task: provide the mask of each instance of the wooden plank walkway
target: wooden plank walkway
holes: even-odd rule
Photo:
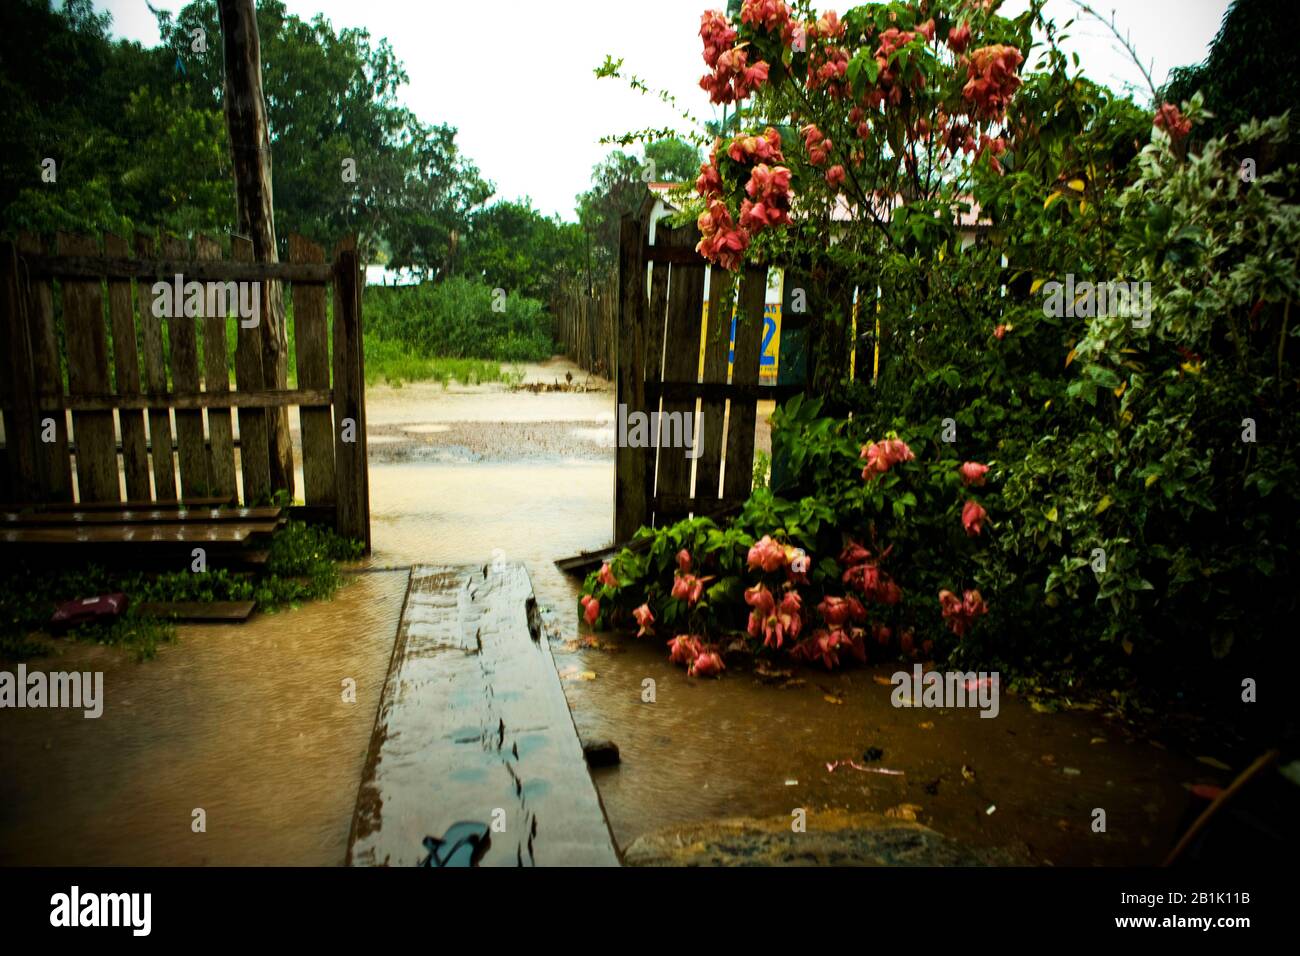
[[[425,837],[440,837],[455,823],[468,820],[497,826],[479,866],[616,866],[619,861],[536,610],[530,579],[520,564],[468,568],[414,567],[359,792],[347,857],[349,865],[418,865],[428,854]]]

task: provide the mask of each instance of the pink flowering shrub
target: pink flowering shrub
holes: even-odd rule
[[[1007,110],[1022,84],[1023,50],[1010,42],[991,5],[956,0],[860,5],[844,13],[800,14],[782,0],[745,0],[735,22],[716,9],[702,14],[699,31],[705,72],[699,83],[715,104],[749,103],[753,115],[773,117],[774,123],[761,132],[715,143],[695,185],[702,202],[699,252],[725,269],[735,271],[761,235],[791,226],[790,210],[797,200],[814,207],[839,196],[882,225],[892,218],[879,199],[906,191],[920,203],[950,209],[953,195],[943,195],[938,178],[920,173],[957,157],[985,157],[998,174],[1014,139],[1006,123]],[[790,130],[783,141],[775,122]],[[744,144],[763,144],[759,151]]]
[[[589,577],[581,601],[587,623],[665,639],[671,660],[696,677],[720,676],[728,654],[775,656],[826,669],[893,657],[912,659],[931,656],[938,642],[961,640],[988,609],[978,591],[968,588],[954,606],[950,581],[970,580],[958,561],[939,568],[914,560],[939,546],[952,555],[970,554],[977,546],[973,526],[987,534],[992,520],[971,495],[987,482],[993,470],[985,463],[941,458],[925,460],[902,438],[890,433],[858,445],[848,434],[821,441],[801,457],[829,473],[820,482],[824,500],[783,501],[764,489],[755,492],[739,519],[725,529],[702,517],[658,529],[642,529],[635,543]],[[800,427],[814,420],[819,403],[795,400],[778,414],[775,423],[783,443],[800,443]]]

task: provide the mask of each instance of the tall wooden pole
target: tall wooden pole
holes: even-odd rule
[[[218,11],[223,36],[225,108],[236,184],[239,231],[251,240],[256,262],[278,262],[274,222],[269,131],[262,89],[259,36],[256,21],[254,0],[218,0]],[[266,385],[287,389],[287,342],[282,294],[279,282],[262,282],[261,335],[263,377]],[[294,492],[294,476],[287,407],[267,408],[271,489]]]

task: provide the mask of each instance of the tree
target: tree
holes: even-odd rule
[[[490,286],[545,301],[549,299],[557,281],[566,276],[579,274],[584,266],[584,246],[582,233],[577,225],[544,216],[533,207],[529,198],[518,201],[500,201],[477,211],[473,216],[457,269],[466,276],[479,277]]]
[[[1300,104],[1300,77],[1294,43],[1294,11],[1272,0],[1234,0],[1225,14],[1206,60],[1199,65],[1174,68],[1160,96],[1174,105],[1187,100],[1200,90],[1208,114],[1193,133],[1196,143],[1234,131],[1250,118],[1280,115]],[[1300,159],[1300,131],[1293,125],[1284,163]],[[1261,168],[1273,165],[1259,157]]]
[[[677,182],[692,182],[699,173],[700,156],[697,148],[677,138],[668,138],[649,143],[645,148],[647,163],[653,163],[653,178],[658,181]]]

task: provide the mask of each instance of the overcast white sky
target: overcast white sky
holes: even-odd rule
[[[698,33],[699,16],[705,9],[726,7],[725,0],[550,0],[499,0],[481,4],[440,0],[287,0],[287,10],[307,20],[321,12],[336,27],[366,27],[373,38],[387,37],[410,77],[404,102],[425,121],[457,126],[462,147],[504,198],[530,196],[541,211],[573,217],[574,197],[588,186],[591,169],[612,147],[600,145],[601,136],[640,128],[679,125],[675,112],[656,100],[636,93],[618,80],[597,80],[592,72],[610,53],[655,88],[668,89],[699,118],[712,118],[713,110],[697,83],[704,70]],[[1113,11],[1117,25],[1130,36],[1160,86],[1171,67],[1201,62],[1222,18],[1229,0],[1093,0],[1093,6],[1106,15]],[[1150,98],[1140,72],[1100,23],[1081,17],[1064,48],[1078,52],[1085,73],[1115,89],[1136,85],[1140,102]],[[96,5],[113,13],[113,33],[154,46],[160,37],[144,0],[96,0]],[[1071,0],[1049,0],[1048,10],[1059,25],[1078,13]],[[1025,9],[1026,0],[1008,0],[1001,12],[1010,16]],[[155,7],[179,10],[184,0],[152,0]],[[852,2],[822,5],[843,12]]]

